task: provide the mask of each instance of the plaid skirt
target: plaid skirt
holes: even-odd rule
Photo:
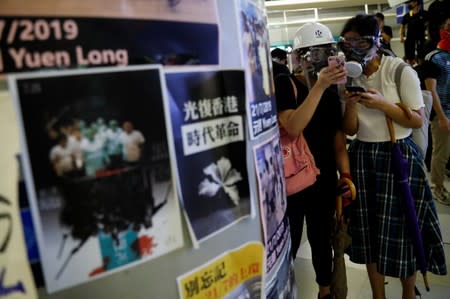
[[[404,209],[401,200],[391,165],[391,142],[378,142],[374,143],[355,140],[350,144],[349,152],[351,172],[357,192],[356,202],[352,205],[349,231],[352,237],[352,243],[347,252],[353,262],[361,264],[376,263],[378,272],[387,276],[403,278],[408,277],[418,270],[412,244],[405,223]],[[442,275],[447,274],[443,242],[438,218],[430,187],[426,175],[426,170],[421,153],[416,144],[409,137],[398,141],[402,152],[409,165],[409,181],[412,193],[415,199],[416,211],[424,243],[425,255],[428,259],[428,270],[435,274]]]

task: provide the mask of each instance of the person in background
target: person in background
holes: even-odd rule
[[[290,70],[287,66],[287,51],[283,50],[279,48],[276,48],[271,51],[273,76],[274,78],[278,75],[281,74],[285,74],[289,75],[290,74]]]
[[[450,205],[450,193],[444,186],[444,181],[446,178],[446,168],[447,162],[450,156],[450,69],[450,15],[442,23],[440,30],[440,40],[436,49],[428,54],[425,59],[425,63],[429,70],[425,80],[426,89],[431,91],[433,98],[433,108],[431,116],[432,151],[431,158],[431,181],[434,185],[433,190],[433,197],[440,203],[446,205]],[[450,14],[449,10],[446,14]]]
[[[272,59],[273,60],[281,64],[286,65],[287,65],[287,51],[283,50],[279,48],[276,48],[271,51],[271,55]]]
[[[385,276],[398,277],[402,283],[402,299],[416,298],[415,293],[416,274],[418,270],[413,252],[413,242],[409,236],[401,198],[398,193],[391,164],[392,156],[392,145],[386,121],[386,116],[392,119],[395,132],[395,137],[408,164],[409,182],[417,209],[418,222],[423,236],[428,267],[434,274],[443,275],[447,273],[443,243],[436,209],[428,182],[422,155],[418,147],[411,138],[412,129],[422,126],[423,101],[419,80],[415,71],[410,67],[406,67],[402,70],[400,92],[399,96],[395,82],[395,69],[403,62],[401,58],[379,54],[380,40],[378,23],[375,17],[367,15],[358,15],[345,22],[338,45],[348,59],[358,62],[363,66],[363,72],[359,77],[353,78],[353,84],[365,87],[366,92],[344,93],[343,102],[344,117],[343,128],[346,134],[355,136],[348,149],[350,159],[351,173],[354,179],[357,197],[351,211],[349,231],[352,238],[352,243],[347,252],[354,263],[366,265],[372,292],[372,299],[385,299]],[[396,103],[401,102],[412,110],[410,119]]]
[[[381,44],[383,48],[392,51],[391,47],[390,42],[393,36],[392,27],[385,25],[384,20],[384,14],[380,12],[376,12],[375,16],[378,22],[381,34]]]
[[[440,40],[440,25],[444,22],[450,11],[450,0],[435,0],[429,5],[428,10],[428,27],[427,27],[429,39],[425,44],[425,55],[432,51],[436,49],[437,45]]]
[[[422,9],[420,0],[408,0],[410,10],[403,16],[402,23],[400,27],[400,42],[404,44],[405,61],[412,65],[421,64],[425,56],[424,49],[426,24],[428,20],[427,11]]]
[[[341,66],[328,66],[328,56],[337,55],[336,43],[329,28],[319,23],[306,23],[295,33],[293,55],[301,66],[302,72],[293,76],[278,76],[275,80],[275,90],[279,124],[292,136],[298,136],[303,133],[320,172],[315,183],[311,186],[297,193],[287,197],[287,212],[290,226],[292,255],[295,260],[301,242],[304,220],[306,219],[308,240],[311,246],[313,266],[316,274],[316,281],[319,287],[318,298],[331,298],[330,289],[332,270],[332,257],[331,236],[335,204],[338,169],[341,176],[349,176],[349,166],[345,136],[341,129],[342,119],[339,97],[335,84],[346,77],[346,70]],[[296,93],[292,84],[296,87]]]
[[[81,147],[83,154],[83,158],[85,169],[85,174],[88,176],[96,176],[99,171],[106,169],[110,161],[105,149],[103,141],[99,138],[97,138],[97,132],[95,131],[95,127],[91,127],[85,130],[85,135],[81,142]]]
[[[134,129],[133,123],[129,121],[125,121],[123,124],[123,131],[121,134],[120,139],[122,143],[123,147],[123,160],[127,162],[132,163],[138,162],[141,158],[144,142],[145,144],[145,139],[140,131]]]
[[[122,153],[123,151],[122,146],[123,148],[122,142],[120,137],[123,131],[118,125],[117,120],[113,119],[109,121],[108,126],[105,133],[106,137],[106,150],[110,160],[110,167],[113,168],[119,167],[122,163],[123,154]]]
[[[50,161],[57,176],[63,176],[71,172],[75,169],[74,157],[73,152],[71,148],[68,143],[68,137],[64,134],[60,134],[58,138],[57,137],[58,143],[54,146],[53,146],[50,152],[49,157]]]

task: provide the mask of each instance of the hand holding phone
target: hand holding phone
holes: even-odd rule
[[[339,56],[329,56],[328,59],[328,65],[330,66],[334,66],[338,68],[344,68],[345,62],[345,56],[341,55],[337,55]],[[345,76],[343,79],[335,83],[338,84],[345,84],[347,80],[347,79]]]
[[[353,93],[359,92],[363,93],[367,92],[365,88],[361,86],[347,86],[345,87],[348,92]]]

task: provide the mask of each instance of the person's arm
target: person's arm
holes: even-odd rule
[[[291,109],[285,110],[278,113],[278,119],[284,129],[292,136],[296,136],[300,135],[311,119],[326,88],[346,76],[346,72],[344,68],[326,67],[320,73],[316,82],[309,91],[307,96],[301,105],[298,106],[295,110]]]
[[[391,99],[387,99],[380,91],[372,88],[367,88],[368,92],[362,94],[359,102],[369,108],[374,108],[382,111],[395,122],[400,125],[407,128],[418,128],[422,127],[424,108],[422,93],[420,87],[420,81],[416,72],[416,71],[409,67],[404,67],[400,77],[400,85],[396,88],[402,103],[407,107],[407,113]]]
[[[425,81],[425,85],[427,90],[431,91],[432,95],[433,101],[432,105],[435,112],[438,119],[439,128],[445,131],[450,131],[450,121],[446,115],[442,107],[439,95],[438,95],[436,87],[436,79],[432,78],[426,78]]]
[[[350,164],[347,150],[346,145],[346,136],[343,131],[339,130],[338,130],[335,136],[335,157],[337,165],[338,170],[342,177],[342,174],[350,174]]]
[[[319,84],[315,84],[311,89],[308,94],[308,95],[301,105],[298,106],[295,110],[291,109],[285,110],[278,113],[278,118],[281,125],[287,132],[290,136],[297,136],[301,134],[311,119],[316,109],[324,91],[327,88]]]
[[[345,91],[343,95],[344,95],[344,101],[343,122],[342,126],[343,130],[347,135],[352,136],[356,134],[358,130],[357,104],[358,96],[354,96],[350,93],[346,91]]]

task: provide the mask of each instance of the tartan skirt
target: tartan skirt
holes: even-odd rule
[[[407,230],[403,205],[399,196],[399,189],[395,181],[391,161],[391,152],[392,144],[388,142],[363,142],[356,139],[349,145],[349,153],[352,177],[357,191],[356,202],[352,205],[349,231],[352,237],[352,244],[347,251],[351,261],[361,264],[367,264],[376,263],[378,272],[383,275],[402,278],[408,277],[418,270],[411,240]],[[436,209],[427,177],[423,156],[415,143],[409,137],[398,141],[402,152],[409,165],[409,181],[415,202],[419,228],[421,229],[428,266],[428,270],[435,274],[443,275],[447,273],[443,243]]]

